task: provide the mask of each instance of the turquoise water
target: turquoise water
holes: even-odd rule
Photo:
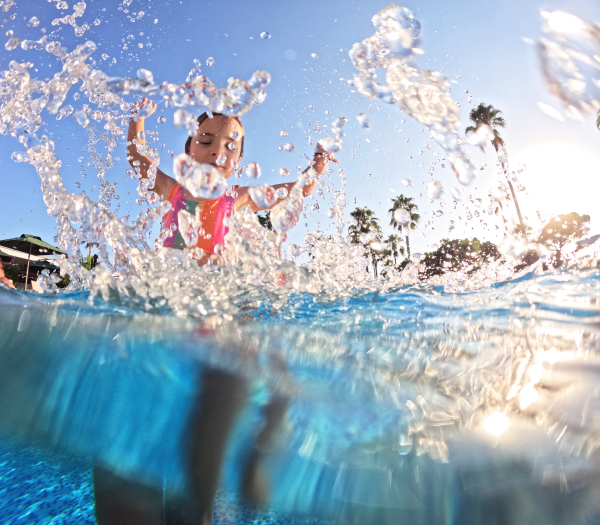
[[[188,483],[185,465],[186,426],[199,384],[199,373],[209,365],[249,379],[252,393],[233,433],[226,457],[220,504],[233,513],[240,489],[241,471],[262,420],[262,411],[272,391],[291,396],[291,404],[276,444],[263,461],[270,488],[269,506],[279,515],[361,524],[592,523],[599,517],[600,487],[597,460],[599,408],[598,366],[599,270],[572,268],[552,273],[533,273],[477,291],[452,294],[428,283],[335,300],[308,294],[293,295],[284,305],[264,307],[209,330],[194,320],[150,313],[88,297],[87,292],[45,297],[0,290],[0,350],[4,365],[0,372],[0,400],[4,408],[0,425],[11,441],[3,445],[2,508],[5,513],[48,512],[48,518],[71,524],[93,519],[89,464],[91,457],[127,477],[181,489]],[[61,496],[49,507],[44,503],[49,490]],[[28,473],[41,463],[46,466],[31,482]],[[16,453],[16,443],[36,445]]]

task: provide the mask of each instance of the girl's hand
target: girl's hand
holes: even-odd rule
[[[326,151],[322,146],[320,142],[317,142],[317,145],[315,151],[315,155],[319,154],[326,158],[335,163],[339,163],[339,160],[335,158],[333,153],[329,152]]]
[[[150,100],[144,97],[140,103],[136,102],[133,107],[131,111],[133,115],[137,114],[138,118],[145,118],[153,114],[156,109],[157,105]]]

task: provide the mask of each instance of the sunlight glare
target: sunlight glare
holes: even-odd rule
[[[584,30],[585,26],[584,22],[580,19],[572,15],[565,13],[556,11],[551,13],[547,12],[542,12],[542,16],[548,21],[548,26],[555,31],[565,33],[575,33]]]
[[[505,432],[508,428],[509,424],[509,420],[505,414],[499,412],[495,412],[488,417],[484,420],[483,425],[484,429],[492,435],[499,436]]]

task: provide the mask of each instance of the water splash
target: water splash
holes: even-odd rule
[[[465,185],[469,185],[475,175],[475,168],[460,146],[458,131],[460,124],[457,105],[449,94],[449,80],[437,71],[419,70],[412,65],[412,58],[418,49],[421,32],[420,23],[415,18],[410,10],[391,4],[373,17],[372,22],[377,29],[375,34],[359,43],[355,43],[349,53],[352,63],[360,72],[355,74],[353,83],[360,93],[371,99],[379,99],[389,104],[398,104],[408,115],[427,126],[432,136],[448,154],[448,158],[459,181]],[[380,67],[386,69],[385,83],[375,82],[376,72]]]
[[[600,26],[562,12],[543,12],[543,36],[540,40],[538,48],[542,70],[548,87],[566,106],[570,115],[576,117],[579,112],[597,112],[600,108],[600,63],[598,59],[600,55]]]

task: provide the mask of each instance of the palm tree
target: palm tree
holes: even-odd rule
[[[360,236],[364,234],[368,234],[372,229],[379,230],[378,220],[375,216],[374,212],[368,208],[357,208],[350,214],[352,216],[355,222],[349,226],[349,231],[352,243],[356,243],[360,242]]]
[[[413,230],[416,228],[417,224],[420,219],[420,215],[416,213],[418,209],[417,205],[413,203],[413,199],[410,197],[406,197],[402,194],[392,200],[393,206],[388,211],[391,215],[390,227],[391,226],[398,230],[405,228],[405,233],[407,253],[408,258],[410,258],[409,230]],[[410,215],[410,220],[405,224],[399,224],[394,217],[394,213],[400,209],[405,210]]]
[[[482,125],[486,125],[492,130],[493,136],[491,142],[495,149],[507,180],[517,212],[522,233],[526,238],[526,228],[524,224],[514,189],[508,175],[508,164],[504,142],[497,128],[500,127],[504,128],[506,123],[503,117],[499,116],[503,111],[495,109],[492,105],[486,105],[482,102],[475,108],[471,110],[469,117],[474,126],[468,126],[465,130],[465,134],[476,133]],[[481,150],[485,151],[485,146],[481,145]]]
[[[398,235],[391,234],[383,241],[388,247],[386,251],[390,253],[385,255],[393,255],[394,267],[397,266],[397,259],[398,255],[404,255],[405,251],[404,247],[400,245],[401,239]]]
[[[377,262],[379,259],[379,254],[371,248],[371,242],[380,242],[381,236],[381,230],[374,212],[368,208],[357,208],[350,214],[355,221],[349,227],[349,232],[352,243],[358,243],[363,244],[372,260],[375,276],[377,276]],[[368,234],[369,238],[365,238]]]

